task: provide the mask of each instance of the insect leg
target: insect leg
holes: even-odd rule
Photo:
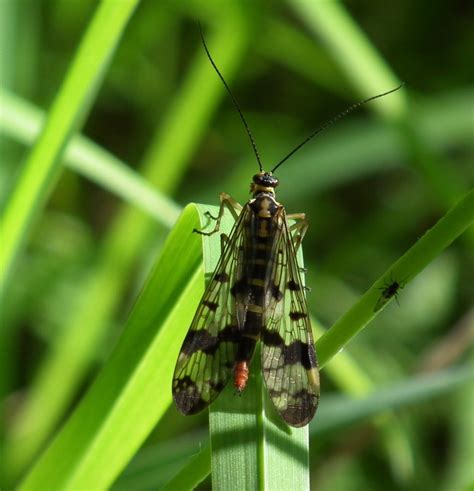
[[[224,212],[226,207],[231,213],[234,219],[237,220],[241,210],[242,210],[242,206],[235,200],[231,196],[226,193],[220,193],[220,206],[218,216],[214,218],[209,212],[208,216],[216,220],[215,228],[210,232],[203,232],[202,230],[194,229],[193,228],[193,232],[198,233],[202,235],[210,236],[219,231],[220,225]]]
[[[302,242],[309,225],[306,219],[305,213],[299,213],[287,215],[287,219],[292,219],[296,221],[289,228],[290,233],[292,233],[293,243],[297,252]]]

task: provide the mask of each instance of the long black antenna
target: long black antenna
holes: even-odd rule
[[[371,97],[362,101],[356,103],[350,106],[340,113],[322,125],[317,129],[308,137],[302,142],[297,146],[272,169],[272,173],[295,153],[308,142],[318,134],[333,124],[347,115],[354,110],[363,105],[375,99],[383,97],[392,93],[399,90],[405,83],[401,83],[399,86],[391,90]]]
[[[223,83],[226,89],[232,100],[234,105],[238,112],[243,123],[249,138],[259,166],[261,172],[263,172],[263,168],[257,148],[255,141],[245,118],[241,110],[237,101],[233,95],[230,89],[222,75],[214,62],[208,49],[205,41],[201,25],[202,24],[198,23],[202,42],[207,55],[213,67]]]

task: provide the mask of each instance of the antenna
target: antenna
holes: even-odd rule
[[[337,115],[323,124],[317,129],[313,133],[297,146],[272,169],[272,173],[295,153],[308,142],[318,134],[333,124],[337,121],[348,115],[349,113],[363,105],[378,98],[383,97],[397,91],[403,87],[404,83],[402,82],[399,86],[393,89],[388,91],[371,97],[362,101],[353,104]]]
[[[229,87],[224,78],[220,72],[212,58],[205,41],[201,25],[202,24],[198,23],[202,42],[208,58],[212,65],[225,87],[225,88],[230,96],[234,105],[237,110],[245,128],[252,146],[255,155],[261,172],[263,172],[263,168],[257,148],[255,141],[245,118],[241,110],[237,101],[233,95]]]

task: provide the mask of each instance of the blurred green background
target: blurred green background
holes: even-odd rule
[[[267,170],[316,128],[354,102],[406,83],[402,91],[351,114],[309,143],[279,170],[278,197],[290,212],[306,212],[310,225],[304,245],[310,311],[328,328],[360,295],[473,185],[474,169],[472,50],[474,41],[472,2],[348,1],[344,3],[285,1],[260,2],[200,1],[139,1],[110,60],[97,69],[95,87],[84,99],[84,112],[69,128],[69,134],[79,129],[88,140],[74,139],[75,151],[58,152],[50,160],[58,163],[40,190],[24,233],[25,248],[18,248],[2,301],[0,377],[4,449],[1,489],[17,483],[71,412],[106,362],[145,278],[180,210],[189,202],[216,204],[221,190],[245,203],[251,177],[258,169],[241,122],[202,49],[196,21],[202,22],[210,51],[246,115]],[[382,432],[383,418],[340,422],[319,433],[317,417],[311,425],[311,482],[314,489],[474,489],[474,387],[472,381],[448,383],[422,398],[424,379],[386,426],[397,425]],[[472,229],[400,292],[400,307],[394,301],[346,349],[376,387],[385,387],[460,364],[472,356],[473,322]],[[90,27],[97,5],[94,1],[5,1],[0,2],[0,203],[6,210],[42,120],[52,109],[85,31]],[[177,472],[205,438],[206,416],[184,419],[171,407],[133,460],[114,483],[116,489],[156,489]],[[344,392],[323,374],[322,412],[325,399],[335,404]],[[155,190],[174,200],[166,202]],[[209,489],[209,478],[200,487]]]

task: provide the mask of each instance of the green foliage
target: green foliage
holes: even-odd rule
[[[211,465],[213,489],[228,489],[231,483],[250,489],[284,487],[330,489],[467,489],[474,483],[472,406],[472,277],[474,199],[472,187],[472,110],[474,92],[469,80],[471,31],[446,2],[343,5],[339,2],[200,2],[74,2],[45,0],[36,3],[0,2],[0,163],[2,322],[0,332],[1,488],[38,489],[208,489]],[[281,168],[278,196],[290,212],[305,211],[311,223],[304,245],[309,304],[322,368],[322,407],[309,428],[288,431],[273,421],[254,362],[250,387],[237,402],[230,389],[211,409],[209,440],[207,417],[184,418],[171,407],[170,381],[178,351],[204,286],[201,259],[208,274],[220,251],[219,237],[202,240],[190,230],[204,224],[203,205],[185,205],[191,201],[217,204],[217,193],[224,190],[243,202],[256,166],[238,117],[200,46],[196,20],[202,21],[210,50],[246,114],[268,169],[323,121],[355,101],[406,82],[404,89],[346,118],[305,147]],[[373,312],[383,289],[393,278],[403,284],[398,299]]]

